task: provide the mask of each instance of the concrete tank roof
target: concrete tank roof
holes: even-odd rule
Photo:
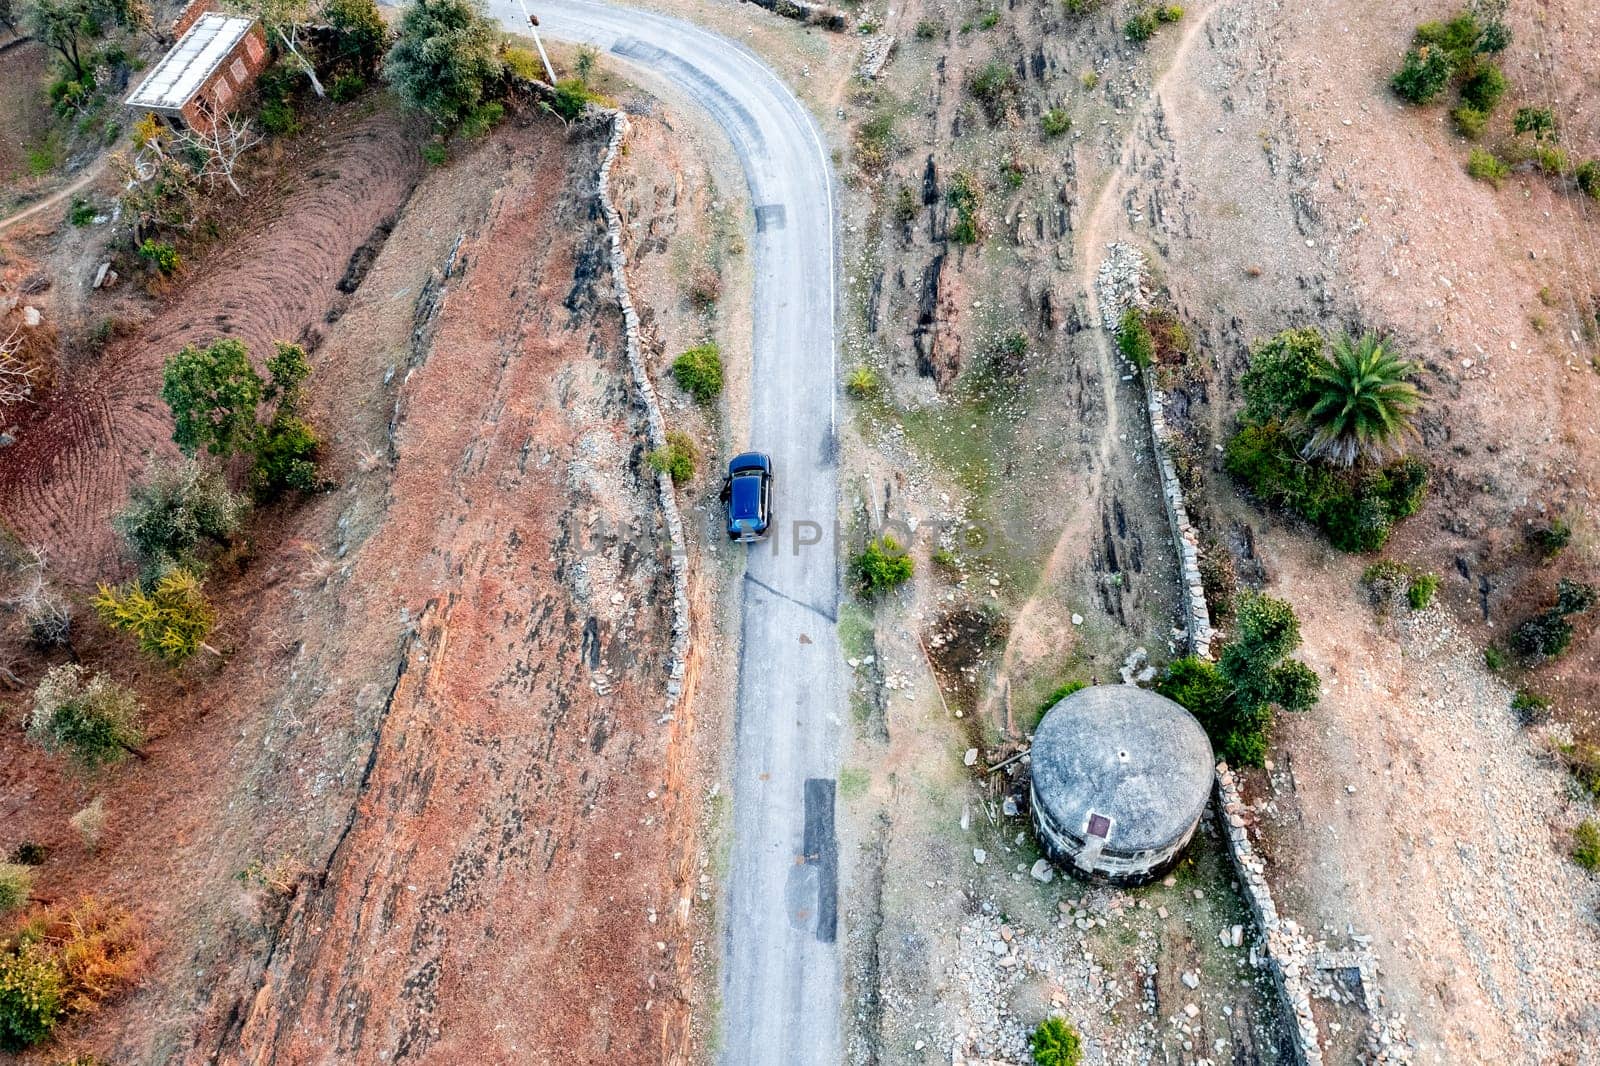
[[[1032,784],[1037,803],[1053,825],[1084,838],[1092,814],[1110,820],[1106,846],[1124,854],[1172,846],[1188,833],[1204,809],[1212,784],[1214,761],[1211,745],[1201,726],[1184,707],[1158,694],[1132,685],[1087,686],[1061,700],[1048,711],[1035,734],[1031,755]]]

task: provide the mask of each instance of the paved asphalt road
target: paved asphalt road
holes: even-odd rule
[[[837,494],[834,424],[834,215],[829,158],[813,120],[786,86],[747,49],[723,37],[668,16],[576,0],[530,3],[547,36],[591,45],[709,113],[731,141],[747,179],[755,216],[751,447],[774,457],[777,533],[770,542],[750,548],[742,589],[742,644],[737,702],[732,863],[725,894],[720,1058],[728,1066],[835,1066],[842,1061],[837,861],[833,811],[842,716],[843,668],[835,634],[838,582],[834,536]],[[525,26],[518,0],[493,0],[491,10],[511,30]]]

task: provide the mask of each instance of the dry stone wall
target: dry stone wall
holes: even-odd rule
[[[1165,417],[1164,400],[1151,372],[1141,372],[1164,504],[1179,562],[1184,619],[1190,654],[1210,659],[1213,629],[1199,569],[1199,537],[1189,518],[1182,487],[1171,456],[1172,430]],[[1129,244],[1112,243],[1096,274],[1101,324],[1109,333],[1117,330],[1124,312],[1131,307],[1146,308],[1148,299],[1145,289],[1145,261],[1142,253]]]
[[[643,357],[639,317],[634,307],[628,285],[622,219],[610,195],[610,175],[630,126],[627,117],[621,110],[601,110],[609,118],[611,133],[599,171],[598,195],[609,238],[609,258],[618,300],[623,311],[626,354],[635,389],[646,417],[648,443],[653,450],[666,447],[665,422]],[[673,586],[673,631],[667,704],[662,719],[670,718],[675,712],[683,690],[690,633],[686,543],[682,520],[669,474],[656,473],[658,495],[669,540],[669,563]]]

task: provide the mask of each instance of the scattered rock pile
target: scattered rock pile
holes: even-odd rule
[[[1102,327],[1108,330],[1116,330],[1124,312],[1131,307],[1144,307],[1148,301],[1144,286],[1146,275],[1146,262],[1143,253],[1133,246],[1123,243],[1108,244],[1106,257],[1099,267],[1096,286]]]

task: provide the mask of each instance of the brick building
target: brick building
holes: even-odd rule
[[[180,39],[125,101],[129,107],[154,113],[174,126],[183,125],[202,131],[209,129],[215,117],[230,111],[253,84],[268,62],[267,42],[261,27],[253,19],[207,10],[209,0],[195,0],[173,26]]]

